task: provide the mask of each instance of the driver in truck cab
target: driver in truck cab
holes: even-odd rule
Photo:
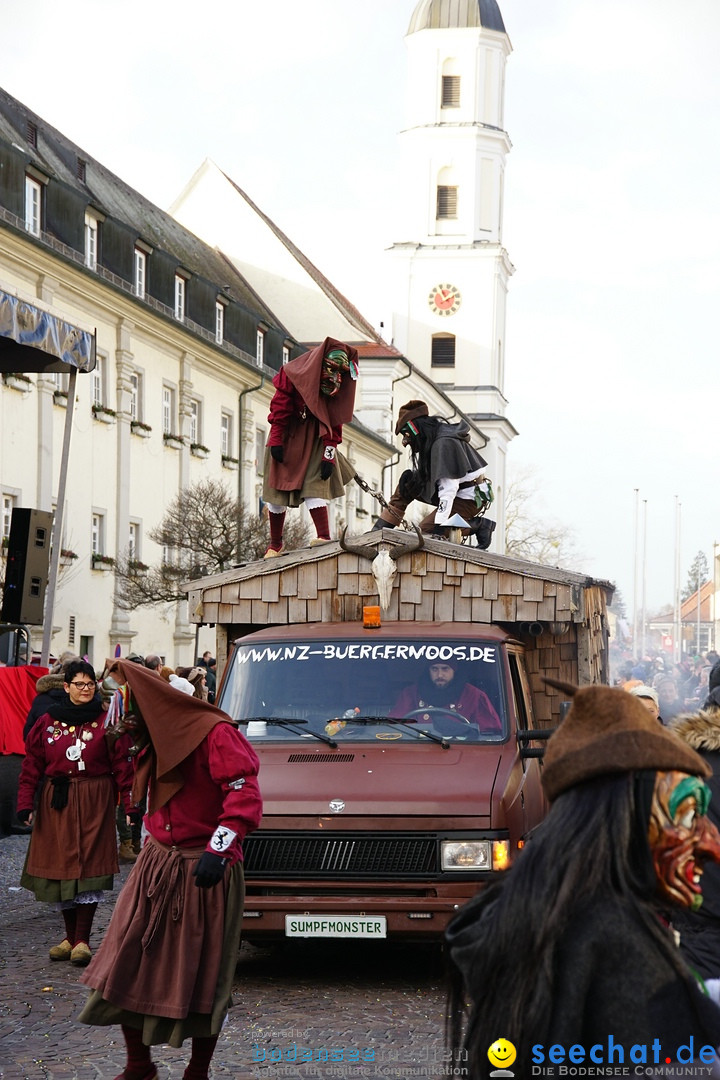
[[[467,681],[458,661],[451,659],[432,661],[416,683],[405,688],[400,694],[389,715],[394,718],[407,717],[411,714],[418,721],[431,721],[435,718],[443,721],[456,716],[460,722],[467,721],[484,731],[502,732],[502,722],[486,693]]]

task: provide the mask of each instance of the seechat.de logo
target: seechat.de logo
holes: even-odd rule
[[[495,1040],[488,1050],[488,1057],[491,1065],[496,1066],[490,1074],[491,1077],[514,1077],[515,1074],[511,1071],[507,1067],[513,1064],[517,1055],[516,1049],[512,1042],[504,1038],[500,1038]]]

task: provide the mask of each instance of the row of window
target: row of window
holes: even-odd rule
[[[42,230],[42,215],[43,183],[28,173],[25,179],[25,229],[32,235],[40,238]],[[85,248],[84,255],[85,265],[92,270],[97,270],[100,246],[101,215],[88,210],[85,215]],[[141,299],[146,298],[148,265],[151,249],[138,240],[134,249],[132,286],[134,295]],[[179,321],[184,323],[187,313],[186,306],[188,275],[178,271],[175,275],[174,316]],[[223,297],[216,299],[214,337],[217,344],[222,345],[225,339],[225,311],[228,301]],[[265,330],[258,326],[256,334],[256,362],[260,367],[265,361]],[[288,362],[291,354],[289,345],[284,345],[282,359],[283,364]]]
[[[161,430],[163,435],[178,435],[177,410],[177,395],[175,387],[165,384],[162,389],[161,418]],[[102,410],[107,408],[107,398],[105,392],[105,366],[103,357],[98,354],[96,366],[91,375],[91,405]],[[133,372],[130,376],[130,416],[132,422],[144,423],[143,394],[143,377],[141,372]],[[190,399],[189,434],[190,444],[203,444],[204,415],[203,402],[199,399]],[[234,458],[233,425],[233,413],[228,410],[221,410],[220,421],[220,434],[221,454],[225,457]],[[69,376],[64,373],[48,373],[47,377],[52,381],[60,392],[67,394]],[[265,438],[264,430],[261,437]]]
[[[91,526],[91,555],[96,556],[101,556],[105,554],[106,540],[106,516],[104,512],[97,511],[92,513]],[[7,543],[10,533],[13,509],[19,505],[18,495],[5,491],[2,495],[2,519],[1,523],[3,546]],[[127,555],[130,560],[139,561],[140,557],[141,529],[140,522],[130,522],[127,549]],[[167,553],[163,550],[163,558],[167,562]],[[53,503],[53,514],[57,505]]]

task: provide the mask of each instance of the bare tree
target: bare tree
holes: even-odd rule
[[[129,611],[143,605],[161,604],[186,599],[186,593],[179,587],[183,582],[226,570],[235,565],[261,558],[269,543],[268,521],[258,515],[249,513],[223,483],[212,479],[196,482],[176,495],[167,508],[160,523],[148,531],[149,538],[162,547],[164,558],[158,565],[148,566],[124,553],[116,559],[115,572],[121,584],[121,606]],[[305,545],[308,539],[307,528],[297,515],[291,515],[284,533],[284,547],[291,549]]]
[[[505,555],[548,565],[570,568],[579,564],[582,557],[576,548],[576,537],[572,528],[560,522],[544,517],[538,503],[538,493],[540,486],[533,468],[527,467],[517,471],[507,484],[505,504]]]
[[[704,552],[701,550],[697,552],[689,569],[687,581],[682,591],[681,596],[683,602],[687,600],[697,592],[710,579],[710,573],[708,561]]]

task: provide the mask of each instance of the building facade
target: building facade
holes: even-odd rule
[[[74,650],[87,655],[99,667],[116,650],[161,653],[171,665],[192,662],[196,650],[214,645],[212,629],[190,629],[186,603],[126,610],[112,561],[130,557],[141,568],[171,558],[147,537],[173,498],[195,481],[211,477],[225,482],[252,512],[258,512],[272,377],[283,363],[306,350],[229,261],[128,186],[17,101],[0,90],[0,290],[96,334],[97,363],[93,371],[77,376],[75,402],[67,402],[68,374],[4,372],[0,386],[0,488],[3,539],[8,537],[14,507],[55,510],[65,417],[70,404],[73,416],[59,576],[50,651]],[[358,421],[345,427],[344,450],[360,474],[377,487],[393,447]],[[366,494],[352,484],[346,498],[331,504],[336,524],[363,532],[371,518]],[[33,627],[33,646],[38,647],[43,628]]]

